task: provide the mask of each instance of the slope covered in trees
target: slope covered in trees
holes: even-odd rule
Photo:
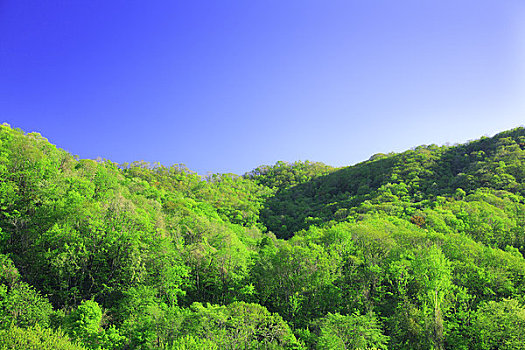
[[[79,159],[56,147],[36,132],[27,134],[4,123],[0,129],[0,349],[37,349],[53,347],[59,349],[524,349],[525,323],[525,197],[525,130],[520,128],[458,146],[421,146],[402,153],[376,155],[366,162],[340,169],[313,162],[283,163],[260,167],[244,175],[218,174],[203,178],[181,165],[167,167],[139,162],[121,165],[105,160]]]

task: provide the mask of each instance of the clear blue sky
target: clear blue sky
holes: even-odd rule
[[[4,0],[0,2],[0,120],[27,131],[38,131],[55,144],[83,158],[103,157],[118,162],[143,160],[165,164],[182,163],[203,175],[208,171],[243,173],[263,164],[272,164],[278,161],[312,160],[338,166],[355,164],[378,152],[401,151],[421,144],[462,142],[525,124],[525,3],[521,0],[428,0],[318,0],[210,0],[206,1],[62,0]]]

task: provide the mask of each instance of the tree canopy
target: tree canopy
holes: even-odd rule
[[[217,174],[202,177],[181,165],[166,166],[141,162],[120,165],[108,160],[80,159],[56,147],[38,133],[27,133],[4,124],[0,126],[0,349],[39,349],[46,348],[73,349],[525,349],[525,257],[525,129],[519,128],[457,146],[420,146],[401,153],[379,154],[360,164],[339,168],[308,161],[261,166],[243,175]]]

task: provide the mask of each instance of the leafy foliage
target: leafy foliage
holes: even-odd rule
[[[348,315],[333,314],[329,313],[328,315],[319,321],[320,333],[317,346],[318,349],[367,349],[371,348],[378,349],[386,349],[386,345],[388,337],[384,336],[378,323],[373,314],[365,315],[354,314]]]
[[[202,178],[182,165],[165,166],[140,162],[119,165],[107,160],[83,160],[55,147],[38,133],[27,133],[4,124],[0,130],[0,349],[366,349],[523,349],[525,274],[525,129],[519,128],[459,146],[420,146],[402,153],[378,154],[359,164],[338,169],[314,162],[279,163],[260,167],[244,175],[214,174]]]
[[[68,350],[85,350],[87,349],[75,343],[71,342],[69,338],[61,331],[56,331],[38,326],[26,328],[21,328],[14,326],[9,328],[0,330],[0,350],[38,350],[45,349]]]

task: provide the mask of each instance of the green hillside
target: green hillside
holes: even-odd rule
[[[525,163],[525,129],[519,128],[457,146],[420,146],[402,153],[378,154],[357,165],[339,168],[309,161],[262,166],[244,175],[218,174],[203,178],[182,165],[168,167],[140,162],[119,165],[108,160],[80,159],[54,146],[38,133],[27,134],[6,124],[0,126],[0,349],[525,349]]]
[[[495,136],[452,147],[431,145],[418,147],[399,154],[376,154],[367,161],[353,166],[328,171],[320,168],[316,176],[310,175],[308,181],[298,181],[290,186],[279,186],[276,195],[269,198],[260,218],[268,228],[282,237],[290,237],[295,232],[315,224],[335,219],[340,220],[359,208],[364,208],[372,204],[393,202],[395,206],[399,201],[410,203],[410,207],[417,209],[427,206],[438,197],[454,197],[459,188],[469,194],[483,188],[506,191],[521,196],[525,195],[524,179],[525,169],[522,164],[525,159],[525,129],[519,128]],[[270,180],[249,174],[247,175],[259,183],[272,187],[272,181],[276,182],[280,179],[267,170]],[[277,165],[273,169],[280,169],[283,165]]]

